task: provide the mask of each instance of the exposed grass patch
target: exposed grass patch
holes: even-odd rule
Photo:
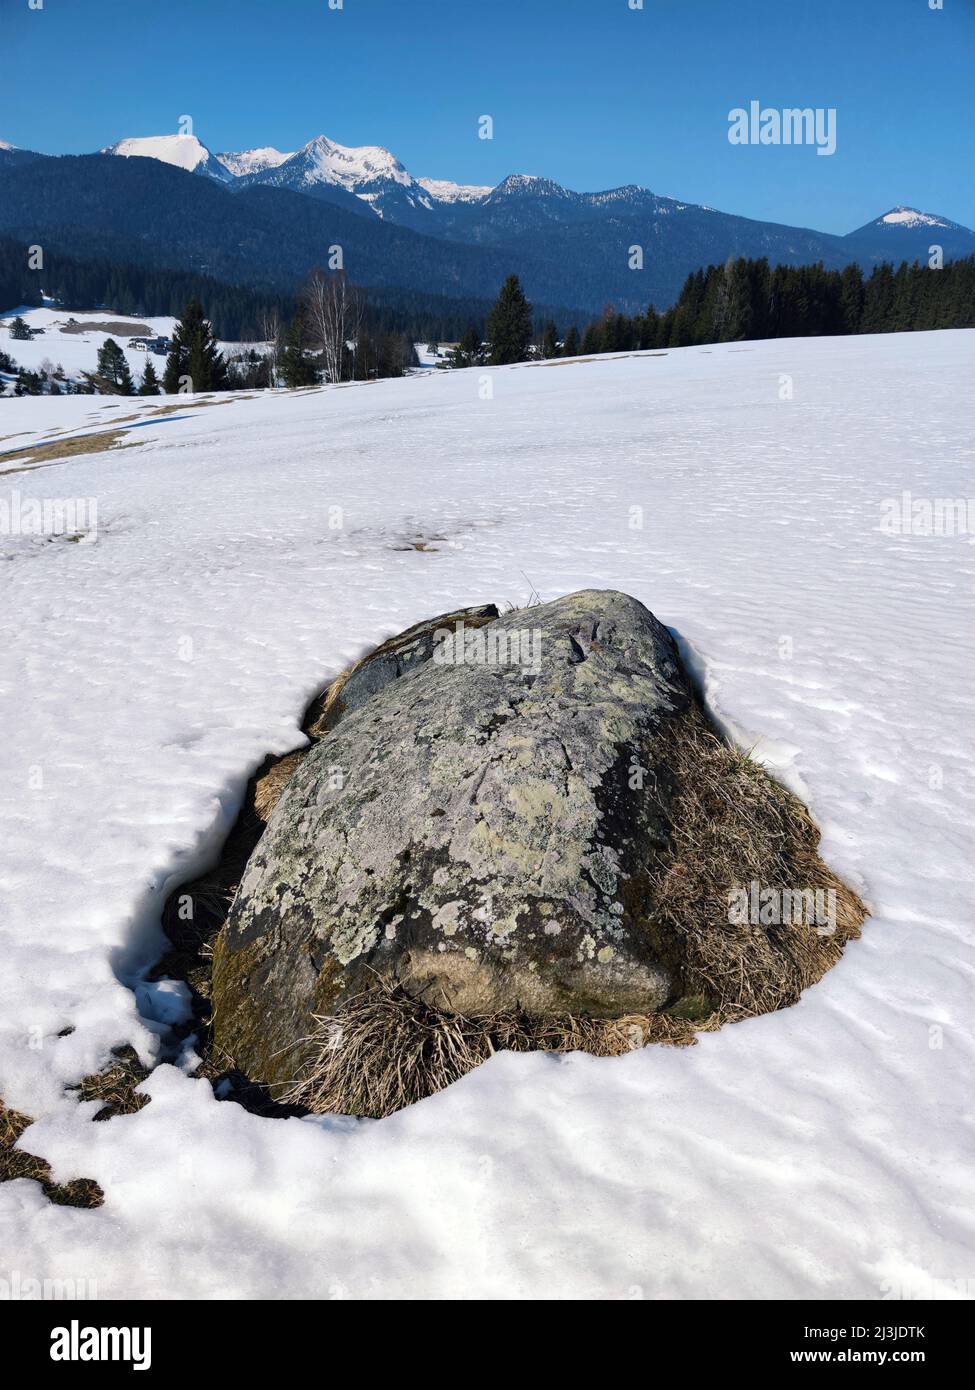
[[[145,337],[153,337],[153,330],[149,325],[134,321],[112,320],[88,320],[71,323],[60,324],[60,331],[65,334],[83,334],[91,332],[105,333],[112,336]]]
[[[287,783],[306,755],[308,749],[299,749],[275,762],[269,770],[257,780],[254,796],[254,810],[261,822],[266,824]]]
[[[116,1116],[135,1113],[149,1103],[149,1096],[135,1092],[135,1088],[149,1075],[149,1071],[140,1062],[137,1055],[129,1045],[115,1050],[116,1061],[102,1072],[88,1075],[74,1088],[82,1101],[102,1101],[102,1107],[92,1117],[94,1121],[104,1121]]]
[[[839,960],[845,942],[857,936],[867,911],[860,898],[830,870],[817,853],[820,833],[804,805],[744,752],[726,744],[695,705],[686,716],[668,722],[648,750],[648,767],[660,767],[677,791],[672,803],[670,842],[653,884],[654,926],[666,954],[683,961],[683,994],[710,1001],[715,1025],[788,1007]],[[836,928],[822,933],[811,925],[740,923],[729,922],[729,894],[754,882],[770,889],[809,889],[835,892]]]
[[[563,1014],[539,1018],[516,1012],[487,1016],[460,1016],[435,1009],[379,980],[375,988],[352,999],[337,1014],[319,1018],[307,1065],[298,1079],[280,1095],[281,1102],[314,1113],[336,1113],[383,1118],[450,1085],[499,1051],[587,1052],[599,1056],[618,1056],[656,1041],[683,1045],[694,1041],[691,1024],[665,1014],[626,1016],[609,1020]]]
[[[0,464],[7,464],[19,459],[34,465],[53,462],[82,455],[101,452],[109,449],[138,447],[142,441],[136,440],[121,444],[121,440],[126,437],[126,431],[113,428],[106,431],[59,440],[36,446],[26,446],[0,455]],[[1,472],[15,472],[23,470],[6,468]]]
[[[22,1178],[39,1182],[46,1196],[54,1204],[90,1208],[101,1206],[104,1200],[104,1193],[98,1184],[90,1179],[77,1179],[65,1184],[58,1184],[53,1181],[50,1166],[46,1161],[25,1151],[14,1147],[18,1139],[32,1122],[31,1118],[7,1108],[0,1099],[0,1182],[11,1181]]]

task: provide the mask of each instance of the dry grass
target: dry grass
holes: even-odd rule
[[[117,337],[122,336],[133,337],[137,336],[148,337],[153,336],[153,329],[149,325],[136,321],[114,320],[88,320],[73,323],[64,323],[60,325],[60,331],[65,334],[83,334],[91,332],[105,333]]]
[[[0,1099],[0,1182],[24,1179],[37,1181],[50,1201],[55,1204],[91,1208],[101,1206],[105,1195],[95,1180],[83,1178],[62,1184],[54,1183],[49,1164],[39,1157],[14,1146],[32,1121],[29,1117],[6,1107]],[[76,1087],[72,1087],[83,1101],[102,1101],[102,1105],[92,1118],[96,1121],[108,1120],[114,1116],[133,1113],[149,1103],[149,1097],[135,1092],[135,1088],[148,1074],[131,1047],[123,1047],[116,1052],[114,1061],[105,1071],[87,1076]]]
[[[39,446],[26,446],[0,455],[0,464],[7,464],[22,460],[32,465],[53,462],[82,455],[101,452],[109,449],[137,447],[142,441],[136,440],[121,444],[121,440],[126,437],[127,431],[114,429],[47,443]],[[17,472],[22,470],[18,468],[3,468],[0,472]]]
[[[819,832],[805,807],[745,753],[725,744],[696,706],[689,714],[668,724],[648,751],[647,767],[662,767],[675,786],[668,851],[653,882],[654,920],[673,953],[683,961],[683,995],[706,999],[719,1024],[789,1007],[839,959],[845,942],[857,936],[866,912],[863,902],[818,857]],[[821,935],[811,926],[729,923],[728,894],[755,881],[767,888],[836,890],[836,931]]]
[[[277,760],[256,782],[253,801],[254,811],[261,822],[265,825],[292,775],[310,750],[306,748],[297,750]]]
[[[666,726],[645,751],[647,767],[658,769],[658,783],[647,790],[669,808],[671,831],[667,850],[638,887],[651,894],[653,918],[639,923],[679,979],[678,995],[665,1012],[612,1019],[562,1015],[538,1019],[517,1013],[464,1018],[434,1009],[378,979],[375,987],[348,1002],[337,1014],[317,1019],[304,1069],[280,1100],[312,1111],[383,1117],[444,1088],[500,1050],[584,1051],[601,1056],[619,1055],[650,1043],[692,1044],[696,1032],[791,1005],[838,960],[845,942],[858,934],[866,910],[859,898],[830,871],[815,852],[820,836],[805,807],[746,755],[725,745],[697,707]],[[836,929],[826,936],[807,925],[767,926],[729,923],[729,892],[754,881],[765,887],[834,889],[836,893]]]
[[[129,1045],[116,1050],[116,1061],[102,1072],[86,1076],[76,1087],[68,1088],[77,1090],[80,1101],[103,1101],[102,1107],[91,1117],[96,1121],[104,1121],[116,1116],[135,1113],[149,1103],[149,1097],[135,1091],[135,1087],[149,1075],[148,1070],[140,1063],[136,1053]]]
[[[600,1056],[618,1056],[654,1041],[685,1043],[694,1040],[691,1024],[667,1015],[631,1015],[614,1019],[585,1018],[566,1014],[541,1018],[515,1013],[465,1017],[434,1009],[397,988],[378,980],[376,987],[348,1001],[339,1014],[316,1019],[318,1025],[305,1071],[279,1098],[282,1103],[316,1113],[341,1113],[382,1118],[434,1093],[464,1076],[498,1051],[583,1051]]]
[[[77,1179],[65,1184],[56,1184],[53,1180],[49,1164],[39,1157],[14,1147],[18,1139],[32,1122],[31,1118],[7,1108],[0,1099],[0,1182],[27,1179],[39,1182],[46,1196],[54,1204],[90,1208],[101,1206],[105,1196],[99,1185],[90,1179]]]

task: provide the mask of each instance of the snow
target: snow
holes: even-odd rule
[[[5,141],[0,140],[0,149],[9,151],[14,150],[18,148],[13,145]]]
[[[234,177],[241,177],[271,168],[275,168],[292,157],[295,152],[282,152],[273,147],[268,146],[237,152],[219,153],[215,157]]]
[[[450,181],[428,178],[420,178],[416,181],[439,203],[478,203],[493,191],[493,186],[467,185],[458,184]]]
[[[156,159],[189,172],[202,172],[221,181],[229,181],[233,176],[193,134],[174,134],[161,136],[127,138],[103,148],[100,153],[129,157],[142,157]]]
[[[921,226],[946,227],[951,225],[943,219],[930,214],[924,213],[916,209],[900,206],[885,214],[880,220],[878,224],[903,226],[912,228]]]
[[[5,474],[1,495],[98,498],[96,543],[0,533],[3,604],[0,769],[0,1094],[36,1119],[21,1146],[52,1161],[56,1181],[91,1176],[106,1190],[105,1207],[87,1212],[49,1205],[29,1181],[0,1184],[0,1249],[22,1277],[85,1276],[103,1297],[814,1298],[954,1297],[971,1273],[974,1226],[970,1161],[973,824],[970,655],[972,536],[887,535],[880,523],[885,498],[962,496],[971,486],[973,331],[782,341],[451,373],[293,394],[184,399],[178,417],[152,417],[158,402],[29,399],[0,402],[0,450],[140,413],[126,449]],[[805,795],[823,830],[823,855],[871,904],[862,939],[795,1008],[721,1030],[688,1049],[649,1048],[618,1059],[501,1054],[447,1091],[385,1121],[261,1119],[216,1099],[208,1082],[189,1077],[193,1051],[152,1071],[141,1111],[102,1123],[63,1089],[128,1041],[147,1059],[159,1056],[180,989],[144,986],[167,891],[211,862],[236,813],[247,777],[267,753],[297,747],[304,702],[355,655],[414,621],[465,603],[526,601],[531,584],[547,599],[586,586],[633,592],[679,634],[717,718]],[[406,539],[438,536],[432,550],[399,549]]]
[[[301,148],[293,158],[305,164],[304,183],[326,183],[338,186],[355,193],[361,186],[379,180],[390,180],[410,188],[415,182],[400,162],[390,151],[378,146],[346,147],[320,135]]]

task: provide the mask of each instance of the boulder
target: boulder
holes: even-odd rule
[[[331,683],[307,713],[302,729],[313,743],[323,737],[348,712],[358,707],[392,681],[413,670],[433,655],[435,632],[445,637],[449,630],[462,626],[466,630],[475,629],[497,618],[498,610],[492,603],[453,611],[415,625],[384,642],[350,667]],[[272,761],[270,767],[258,777],[254,794],[254,809],[259,820],[266,823],[287,783],[310,749],[303,748]]]
[[[397,988],[434,1009],[470,1017],[509,1011],[611,1018],[661,1011],[680,994],[680,967],[652,925],[651,872],[667,848],[672,787],[665,768],[644,766],[651,741],[694,703],[691,685],[669,631],[637,600],[613,591],[587,591],[492,619],[489,610],[472,610],[472,620],[410,630],[335,691],[319,715],[318,739],[291,775],[248,864],[214,953],[213,995],[215,1044],[255,1081],[284,1084],[294,1078],[318,1019],[379,984]]]

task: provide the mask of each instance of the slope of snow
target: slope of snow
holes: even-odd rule
[[[854,1297],[955,1296],[972,1262],[971,1095],[975,791],[971,726],[972,536],[887,535],[881,525],[884,499],[961,497],[971,488],[973,332],[781,341],[455,373],[296,394],[181,402],[176,416],[152,417],[148,402],[0,401],[0,451],[140,412],[123,450],[4,475],[0,496],[97,497],[99,526],[94,545],[1,533],[3,680],[0,686],[0,1095],[37,1118],[21,1145],[50,1159],[57,1180],[91,1176],[106,1189],[105,1207],[90,1212],[50,1206],[27,1180],[0,1185],[0,1249],[23,1277],[87,1277],[104,1297]],[[161,1044],[153,991],[132,992],[161,946],[157,919],[167,891],[211,861],[235,815],[246,779],[267,753],[297,746],[303,704],[354,655],[414,621],[465,603],[526,601],[532,585],[546,599],[587,586],[631,591],[681,635],[717,716],[807,798],[822,828],[824,857],[866,896],[873,914],[838,966],[793,1009],[727,1028],[686,1049],[649,1048],[620,1059],[502,1054],[450,1089],[386,1121],[258,1119],[168,1063],[152,1072],[141,1112],[100,1124],[63,1089],[128,1040],[150,1059]]]
[[[416,181],[438,202],[450,204],[457,203],[476,203],[482,201],[492,190],[494,186],[461,185],[450,181],[427,178],[420,178]]]
[[[128,138],[103,148],[100,153],[119,156],[153,158],[189,172],[199,172],[223,182],[229,181],[234,177],[194,135],[173,134],[161,136]]]
[[[17,147],[5,141],[0,140],[0,149],[10,151],[15,150]]]
[[[235,177],[245,176],[271,168],[275,168],[292,157],[294,152],[282,152],[271,146],[236,152],[226,152],[215,155],[216,160],[221,164]]]

